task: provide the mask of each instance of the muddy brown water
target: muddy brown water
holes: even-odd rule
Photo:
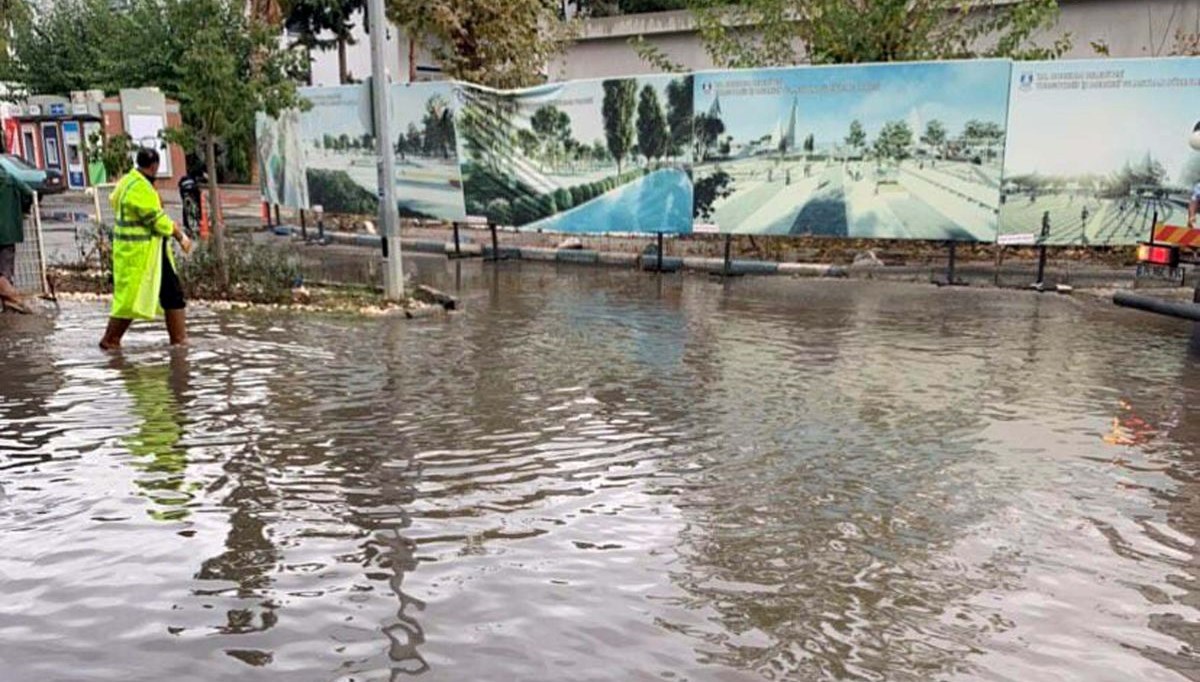
[[[8,682],[102,680],[1195,680],[1200,639],[1200,348],[1189,325],[1086,300],[1011,292],[873,283],[655,276],[615,270],[417,259],[409,264],[421,280],[461,294],[465,311],[447,320],[402,321],[192,309],[193,347],[172,353],[157,326],[136,328],[119,357],[93,349],[106,313],[100,304],[71,303],[50,319],[0,316],[0,678]]]

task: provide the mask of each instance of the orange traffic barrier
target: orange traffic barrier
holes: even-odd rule
[[[199,232],[201,240],[206,240],[209,238],[210,230],[207,205],[207,197],[203,193],[201,194],[200,209]]]
[[[1184,226],[1176,226],[1161,224],[1156,227],[1154,238],[1155,242],[1159,242],[1167,244],[1171,244],[1183,247],[1200,248],[1200,229],[1189,229]]]

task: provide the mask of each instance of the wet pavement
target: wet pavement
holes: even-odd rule
[[[135,327],[122,354],[109,357],[93,349],[106,313],[100,304],[67,303],[50,319],[0,315],[0,676],[5,682],[99,680],[1185,680],[1200,677],[1200,560],[1200,342],[1190,325],[1089,301],[1016,292],[857,282],[662,277],[609,269],[415,259],[407,264],[420,280],[461,295],[465,311],[446,320],[408,321],[193,308],[192,348],[172,353],[159,326]]]

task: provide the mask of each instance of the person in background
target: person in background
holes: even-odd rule
[[[207,181],[207,175],[203,170],[193,167],[179,182],[178,188],[183,207],[183,220],[185,232],[189,235],[195,234],[199,229],[199,224],[201,212],[201,188]]]
[[[26,185],[0,167],[0,308],[6,309],[25,314],[30,312],[15,284],[16,245],[24,241],[23,219],[32,203],[33,191]]]
[[[153,185],[159,166],[159,155],[155,149],[143,148],[138,150],[136,157],[137,168],[126,174],[117,184],[109,200],[117,219],[113,234],[113,267],[114,297],[109,322],[99,346],[105,350],[115,350],[134,319],[152,320],[165,311],[166,325],[171,345],[182,345],[186,343],[185,303],[181,283],[176,273],[173,254],[167,237],[176,238],[185,254],[191,251],[192,241],[170,218],[163,209],[160,196]]]

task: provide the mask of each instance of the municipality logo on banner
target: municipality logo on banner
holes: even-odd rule
[[[1035,78],[1033,72],[1025,72],[1020,75],[1019,82],[1019,86],[1022,91],[1028,91],[1032,89]]]
[[[710,82],[704,82],[702,85],[702,91],[706,94],[710,94],[713,89],[713,84],[710,80]]]

